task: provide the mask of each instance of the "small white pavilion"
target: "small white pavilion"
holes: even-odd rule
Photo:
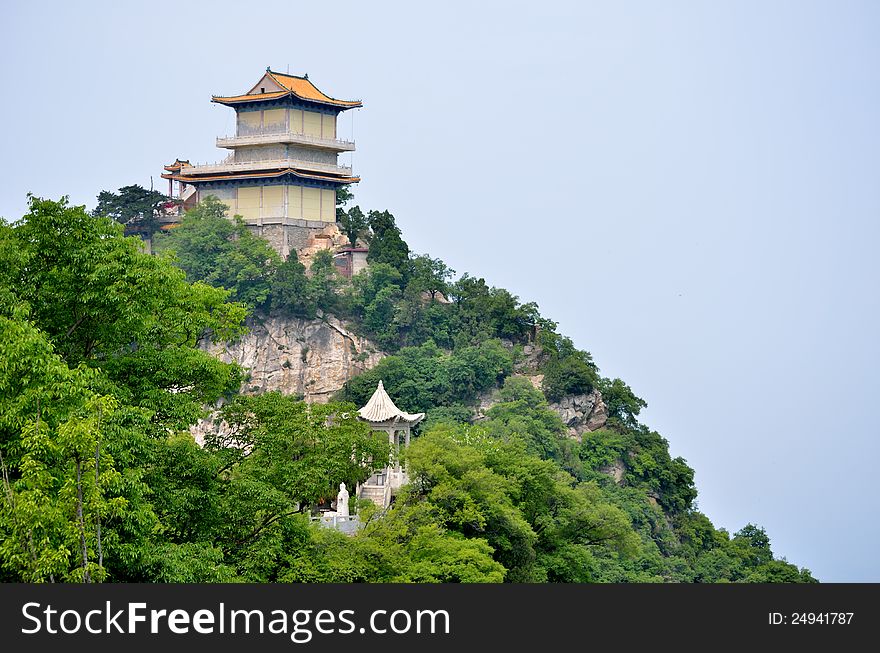
[[[406,470],[401,467],[399,455],[402,435],[404,448],[410,444],[411,428],[424,419],[425,413],[410,414],[399,409],[394,403],[384,388],[383,382],[380,380],[376,389],[367,404],[358,411],[360,419],[369,423],[372,430],[387,432],[391,449],[389,464],[386,468],[374,474],[358,487],[357,496],[371,500],[381,508],[387,508],[390,504],[392,494],[407,482]]]

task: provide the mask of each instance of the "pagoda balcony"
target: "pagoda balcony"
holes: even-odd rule
[[[353,171],[351,167],[294,159],[272,159],[242,162],[229,161],[230,157],[221,163],[189,166],[182,169],[180,175],[184,182],[186,177],[196,177],[207,174],[224,173],[230,173],[271,170],[293,168],[298,170],[309,171],[345,176],[351,176]]]
[[[285,131],[260,130],[246,135],[225,136],[216,138],[216,146],[222,148],[234,148],[242,146],[272,144],[289,143],[324,149],[328,149],[339,152],[355,150],[355,143],[351,141],[327,138]]]

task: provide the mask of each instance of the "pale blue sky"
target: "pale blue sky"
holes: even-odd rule
[[[582,348],[590,350],[606,375],[623,377],[650,405],[644,416],[696,470],[700,506],[716,524],[735,531],[751,520],[767,528],[775,551],[827,581],[880,581],[876,402],[880,361],[877,246],[880,229],[880,3],[849,1],[437,3],[271,2],[257,3],[4,2],[0,11],[0,121],[5,127],[0,165],[0,216],[15,219],[24,212],[26,191],[94,206],[96,193],[135,182],[163,189],[161,166],[177,157],[207,162],[223,158],[213,139],[233,129],[232,110],[209,103],[210,95],[244,92],[267,66],[302,74],[335,97],[364,99],[365,107],[354,115],[355,169],[364,178],[355,195],[362,207],[391,209],[414,251],[430,253],[538,304]]]

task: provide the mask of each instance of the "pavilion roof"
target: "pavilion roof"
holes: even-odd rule
[[[164,166],[164,169],[170,172],[180,171],[179,170],[184,167],[191,166],[189,160],[180,160],[178,157],[174,162],[168,165]]]
[[[289,96],[310,102],[348,109],[362,106],[362,101],[349,101],[337,99],[327,95],[321,91],[309,80],[307,75],[302,77],[283,73],[274,72],[267,68],[266,72],[252,89],[245,94],[233,96],[212,96],[212,101],[222,104],[230,105],[275,99]],[[266,92],[259,92],[260,84],[267,78],[279,88]]]
[[[394,403],[384,388],[383,382],[380,380],[376,390],[364,407],[360,408],[358,412],[361,418],[369,422],[374,423],[392,421],[403,421],[410,425],[414,425],[424,419],[425,413],[420,413],[410,414],[399,409]]]

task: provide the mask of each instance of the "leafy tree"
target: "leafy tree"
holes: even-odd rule
[[[454,328],[458,333],[457,344],[467,343],[469,344],[493,337],[509,339],[515,341],[524,341],[528,339],[538,320],[537,306],[533,303],[520,304],[518,298],[503,289],[490,288],[482,278],[475,278],[465,273],[456,283],[449,286],[448,291],[456,309],[454,323]]]
[[[773,559],[761,565],[745,577],[744,581],[752,583],[815,583],[819,582],[812,576],[810,570],[803,568],[799,570],[796,566],[784,560],[779,560]]]
[[[173,252],[178,266],[186,272],[188,281],[202,281],[216,287],[221,287],[231,291],[230,299],[248,305],[252,309],[264,305],[268,300],[277,269],[282,261],[265,240],[251,233],[240,217],[236,216],[230,220],[226,217],[227,207],[213,196],[208,196],[195,207],[189,210],[178,227],[156,239],[155,248],[158,252]]]
[[[587,469],[597,470],[610,465],[618,460],[623,461],[631,442],[628,436],[616,430],[601,429],[584,435],[580,449],[579,456]]]
[[[337,219],[343,231],[349,239],[350,245],[353,248],[357,247],[357,240],[367,229],[370,225],[369,221],[359,206],[355,206],[346,211],[337,208]]]
[[[0,566],[5,572],[28,582],[63,580],[88,581],[104,578],[100,520],[124,505],[124,498],[109,499],[105,491],[119,480],[112,457],[105,452],[101,457],[101,441],[105,435],[102,417],[115,409],[114,399],[94,393],[95,373],[85,368],[69,369],[53,351],[45,336],[23,319],[12,319],[0,316],[0,358],[5,364],[0,367],[0,468],[2,472],[3,500],[0,504]]]
[[[364,309],[363,326],[375,339],[380,346],[389,349],[395,348],[398,338],[398,329],[395,321],[398,297],[400,293],[394,288],[389,286],[381,289],[373,299]]]
[[[321,250],[314,255],[310,269],[310,277],[307,284],[308,295],[310,300],[316,307],[328,312],[336,312],[340,305],[338,293],[341,280],[334,265],[332,253],[328,250]]]
[[[549,331],[542,331],[539,337],[543,350],[548,357],[542,368],[544,373],[543,386],[544,393],[550,401],[557,401],[566,395],[577,394],[588,394],[599,385],[598,370],[589,353],[577,350],[570,339]]]
[[[512,356],[498,341],[488,341],[479,346],[457,350],[447,355],[431,341],[419,347],[403,348],[397,355],[386,357],[375,367],[355,377],[347,382],[339,394],[342,399],[363,405],[373,393],[379,380],[383,380],[386,389],[397,404],[404,410],[424,412],[432,408],[451,405],[472,399],[475,393],[488,389],[512,372]]]
[[[237,367],[222,363],[196,347],[207,334],[216,339],[227,339],[239,334],[245,313],[242,307],[226,303],[227,292],[201,284],[187,284],[182,272],[164,260],[141,253],[135,240],[122,238],[121,228],[102,218],[91,218],[79,207],[69,207],[66,203],[32,199],[31,210],[13,231],[29,264],[20,270],[16,282],[19,297],[33,307],[33,322],[46,332],[56,350],[70,366],[81,362],[101,368],[114,385],[112,393],[125,403],[150,410],[155,422],[179,428],[192,423],[203,413],[203,406],[238,387],[241,378]],[[39,302],[42,296],[53,296],[54,302]]]
[[[303,318],[313,318],[317,312],[314,300],[310,293],[309,282],[304,265],[299,260],[295,251],[291,251],[287,259],[278,265],[269,295],[269,307],[271,311]]]
[[[475,583],[502,582],[505,570],[492,556],[493,550],[484,539],[464,537],[437,524],[425,506],[397,507],[382,518],[369,521],[365,530],[351,538],[327,529],[313,529],[310,538],[289,555],[289,566],[279,577],[286,582],[420,582]]]
[[[626,460],[627,471],[626,476],[627,481],[634,484],[642,484],[648,488],[667,511],[674,513],[686,511],[690,508],[697,495],[694,485],[694,472],[681,457],[672,458],[669,453],[667,441],[659,434],[641,425],[637,430],[629,431],[628,453]]]
[[[555,412],[549,409],[541,392],[535,389],[529,380],[521,377],[511,377],[506,380],[500,395],[500,401],[487,411],[489,432],[502,439],[517,439],[522,441],[529,452],[546,459],[561,461],[570,444],[567,438],[564,424]]]
[[[607,408],[609,418],[618,422],[629,428],[635,428],[638,424],[637,417],[641,409],[647,407],[647,403],[642,399],[636,396],[628,385],[618,378],[611,381],[605,380],[600,384],[602,396]]]
[[[122,237],[122,226],[67,203],[31,198],[27,216],[0,232],[1,293],[11,302],[2,308],[4,344],[1,360],[15,360],[28,374],[7,365],[0,409],[0,442],[9,519],[0,520],[5,546],[3,568],[18,578],[88,580],[136,578],[137,569],[159,527],[143,478],[143,466],[169,430],[187,427],[204,413],[204,406],[240,386],[239,368],[219,361],[197,347],[204,337],[231,338],[240,333],[244,309],[226,302],[226,291],[184,281],[184,274],[166,260],[141,253],[137,239]],[[19,545],[34,538],[47,557],[33,556]],[[10,533],[6,524],[18,524]]]
[[[336,195],[336,208],[337,222],[340,221],[341,216],[345,211],[344,207],[352,200],[354,196],[348,185],[344,185],[337,188],[335,195]]]
[[[748,524],[735,534],[731,543],[734,549],[738,551],[741,557],[745,559],[754,566],[765,564],[769,562],[774,558],[770,546],[770,541],[764,529],[752,524]]]
[[[412,273],[408,287],[418,293],[429,293],[432,302],[436,300],[437,294],[447,295],[449,291],[449,282],[456,272],[451,269],[440,259],[433,259],[427,255],[420,255],[411,258],[411,265]]]
[[[163,205],[170,199],[158,191],[146,189],[139,185],[130,185],[119,188],[117,193],[102,190],[97,197],[98,203],[91,215],[96,216],[106,216],[132,229],[145,232],[150,238],[160,227],[159,218]]]
[[[252,234],[238,215],[231,220],[226,217],[227,207],[213,196],[208,196],[195,207],[186,213],[180,225],[169,233],[157,238],[155,247],[158,252],[174,252],[178,266],[186,272],[188,281],[200,281],[230,290],[232,299],[253,308],[264,305],[267,301],[275,274],[280,262],[278,255],[265,240]]]
[[[626,516],[617,508],[601,498],[597,486],[577,485],[573,478],[563,473],[552,463],[527,454],[520,443],[500,440],[479,428],[453,427],[447,424],[438,426],[426,432],[411,445],[407,453],[407,461],[412,477],[411,491],[400,499],[404,507],[426,501],[445,527],[460,532],[463,536],[485,538],[495,551],[495,559],[508,570],[505,579],[514,582],[539,582],[552,579],[548,567],[552,562],[562,579],[584,578],[580,563],[592,557],[593,547],[629,555],[636,547]],[[561,571],[563,558],[574,562],[567,571]]]
[[[348,404],[309,405],[277,393],[240,397],[223,408],[220,416],[230,428],[206,438],[206,448],[217,455],[220,464],[216,474],[222,479],[218,498],[223,521],[216,524],[214,535],[227,558],[240,566],[252,564],[255,557],[268,555],[277,561],[274,545],[287,528],[296,528],[291,518],[309,509],[314,502],[335,496],[339,483],[344,482],[352,488],[367,478],[376,466],[384,466],[390,453],[387,438],[371,432],[367,425],[356,418],[355,406]],[[275,553],[264,551],[268,545]]]
[[[369,263],[385,263],[396,269],[406,281],[409,277],[410,271],[409,248],[402,238],[400,230],[396,225],[393,215],[387,211],[369,211],[368,218],[371,233],[371,237],[367,259]]]

